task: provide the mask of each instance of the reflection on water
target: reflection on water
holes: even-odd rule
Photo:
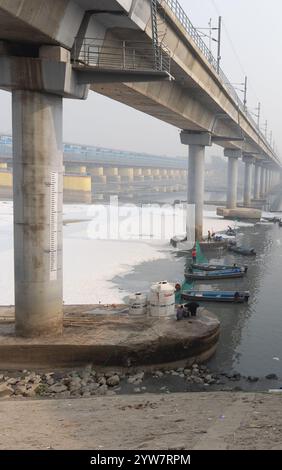
[[[215,288],[221,290],[250,290],[249,304],[207,304],[208,308],[217,315],[221,322],[221,336],[219,346],[216,354],[210,362],[210,367],[222,370],[235,370],[245,375],[256,375],[261,377],[272,372],[281,377],[282,355],[282,310],[281,306],[282,284],[282,228],[274,224],[256,224],[255,226],[240,228],[242,234],[241,243],[247,246],[254,247],[257,252],[257,257],[244,257],[226,252],[213,253],[208,257],[209,261],[230,264],[248,264],[249,268],[247,276],[241,279],[226,280],[194,283],[197,289]],[[182,256],[173,255],[168,259],[145,263],[137,267],[135,271],[122,278],[117,277],[114,281],[119,284],[120,288],[132,291],[139,290],[148,290],[152,282],[162,279],[167,279],[173,282],[182,279],[185,268],[190,261],[183,253]]]

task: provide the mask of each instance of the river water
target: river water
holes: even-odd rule
[[[219,317],[221,324],[221,336],[216,354],[210,361],[208,365],[214,370],[233,372],[238,372],[245,376],[252,375],[263,377],[267,374],[274,373],[281,378],[282,356],[282,304],[281,300],[282,290],[282,229],[277,224],[261,222],[249,227],[240,227],[239,240],[243,245],[254,247],[257,253],[257,257],[243,257],[239,255],[221,251],[208,257],[208,261],[230,264],[235,263],[249,266],[247,276],[241,279],[215,281],[202,283],[198,282],[194,284],[196,289],[243,290],[250,290],[250,301],[245,304],[223,304],[209,303],[205,306]],[[190,264],[190,260],[186,255],[174,253],[169,259],[162,259],[152,262],[146,262],[136,267],[134,271],[123,277],[117,277],[113,280],[120,288],[128,291],[147,290],[153,282],[163,279],[173,282],[182,280],[185,267]]]

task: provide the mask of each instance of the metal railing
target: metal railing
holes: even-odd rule
[[[111,41],[98,38],[76,38],[74,48],[74,62],[76,65],[106,69],[129,71],[136,71],[149,72],[153,71],[166,72],[170,75],[170,54],[163,44],[158,47],[157,55],[155,50],[151,44],[142,42],[117,40]]]
[[[274,153],[274,151],[271,146],[266,137],[262,132],[251,114],[245,107],[242,101],[238,95],[235,89],[224,73],[221,68],[218,68],[218,64],[212,52],[208,47],[197,30],[193,25],[191,21],[188,17],[186,13],[180,4],[178,0],[158,0],[160,5],[164,2],[167,4],[173,13],[185,29],[186,31],[204,55],[218,75],[221,81],[225,86],[230,94],[233,98],[237,104],[238,108],[248,117],[248,119],[255,128],[260,137],[270,150]]]

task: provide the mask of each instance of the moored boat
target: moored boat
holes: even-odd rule
[[[250,295],[248,291],[202,291],[193,290],[189,291],[183,291],[181,295],[181,299],[192,301],[192,300],[199,301],[226,302],[231,303],[243,303],[248,301]]]
[[[226,270],[214,271],[198,272],[184,273],[186,280],[190,281],[193,280],[212,280],[223,279],[240,278],[244,276],[245,274],[245,270],[241,270],[241,268],[232,268],[234,269]]]
[[[249,248],[234,246],[230,246],[229,245],[228,250],[235,253],[240,254],[244,256],[255,256],[256,254],[256,252],[254,248]]]
[[[247,272],[248,268],[248,266],[237,266],[236,264],[234,265],[226,265],[214,264],[204,263],[200,264],[195,263],[191,265],[192,268],[196,270],[207,271],[229,270],[230,269],[240,268],[242,271]]]

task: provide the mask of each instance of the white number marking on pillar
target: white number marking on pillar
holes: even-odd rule
[[[50,280],[57,280],[57,276],[58,264],[57,265],[58,255],[57,251],[58,249],[58,234],[57,230],[58,226],[58,181],[59,177],[58,173],[51,172],[50,176],[51,178],[50,195],[50,253]]]

